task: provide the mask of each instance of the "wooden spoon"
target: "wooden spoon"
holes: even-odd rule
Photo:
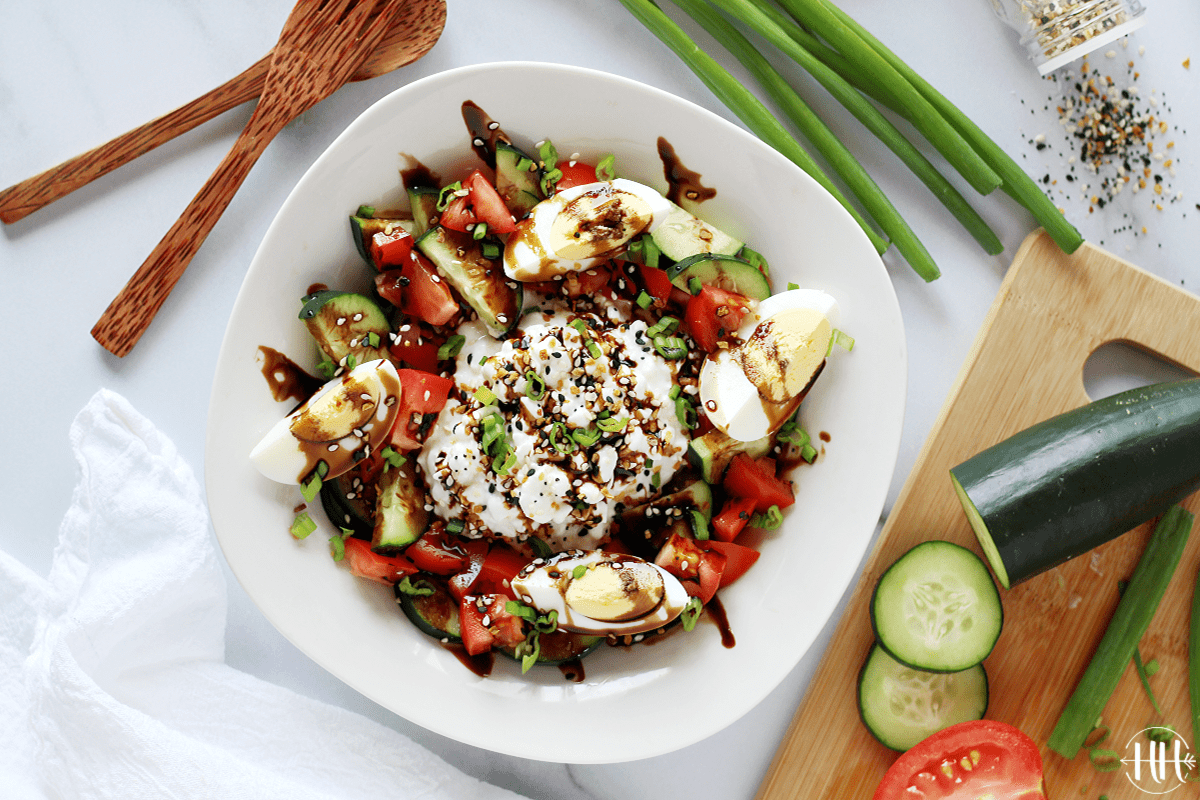
[[[285,125],[345,84],[378,44],[404,0],[299,0],[287,19],[273,52],[262,95],[251,118],[229,153],[162,240],[105,311],[91,333],[101,345],[120,357],[128,353],[140,338],[268,144]]]
[[[11,224],[180,135],[243,103],[256,98],[262,93],[272,56],[268,53],[236,77],[183,106],[46,171],[0,191],[0,221]],[[446,0],[406,0],[383,39],[350,79],[356,81],[377,77],[414,62],[430,51],[441,35],[446,19]]]

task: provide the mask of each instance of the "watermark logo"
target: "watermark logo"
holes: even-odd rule
[[[1196,768],[1196,758],[1186,741],[1172,729],[1161,727],[1151,727],[1138,732],[1126,744],[1126,757],[1120,759],[1125,768],[1125,776],[1135,788],[1145,793],[1161,795],[1167,794],[1184,785]]]

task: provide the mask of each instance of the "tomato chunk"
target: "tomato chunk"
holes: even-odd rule
[[[874,795],[874,800],[892,800],[904,797],[927,798],[939,800],[976,800],[985,796],[1001,800],[1033,800],[1044,797],[1042,760],[1036,742],[1014,726],[994,720],[978,720],[955,724],[927,738],[900,756],[886,772]]]
[[[414,574],[418,569],[412,562],[401,556],[387,556],[374,552],[367,541],[354,537],[347,537],[344,542],[345,550],[345,558],[353,575],[390,585],[397,582],[407,575]]]
[[[437,414],[445,405],[450,390],[454,384],[453,379],[416,369],[403,368],[398,370],[402,389],[399,412],[388,442],[396,450],[414,450],[421,446],[427,427],[427,417]]]
[[[756,499],[747,497],[730,497],[725,502],[721,510],[712,520],[713,531],[717,539],[724,542],[733,542],[747,524],[755,511]]]
[[[556,192],[576,186],[598,182],[595,166],[578,160],[559,160],[555,166],[562,174],[555,186]]]
[[[380,296],[408,314],[435,326],[444,325],[452,320],[459,310],[459,306],[448,285],[437,272],[436,267],[420,252],[413,250],[399,268],[390,268],[375,276],[374,281]]]
[[[509,599],[505,594],[466,595],[460,602],[461,635],[464,647],[469,655],[479,655],[494,647],[514,647],[525,639],[523,619],[508,612],[505,607]]]
[[[794,493],[790,484],[776,476],[775,462],[770,458],[752,459],[744,453],[739,453],[731,461],[724,480],[724,486],[728,493],[734,497],[755,499],[755,511],[766,512],[773,504],[782,509],[794,503]]]
[[[704,352],[716,351],[719,341],[730,338],[735,334],[748,307],[749,300],[744,296],[712,286],[704,285],[698,294],[692,296],[688,302],[685,314],[685,320],[688,332]]]
[[[405,554],[419,570],[440,575],[453,575],[469,568],[470,557],[457,538],[446,533],[443,525],[431,528],[405,549]]]
[[[713,549],[708,549],[703,542],[673,533],[664,544],[655,559],[655,563],[682,581],[694,581],[698,586],[697,596],[705,603],[712,599],[721,583],[726,560],[725,555]]]
[[[528,559],[506,544],[494,542],[484,559],[476,585],[480,591],[500,595],[502,594],[515,599],[515,594],[511,588],[511,581],[524,566],[528,563]]]
[[[654,298],[656,307],[665,306],[670,300],[675,289],[666,270],[655,267],[639,264],[639,269],[646,292]]]
[[[515,220],[497,190],[479,170],[474,170],[463,183],[470,193],[470,200],[477,220],[487,224],[489,232],[501,234],[512,233],[516,227]]]
[[[382,231],[375,233],[372,237],[368,247],[372,262],[378,270],[382,271],[390,267],[403,265],[410,258],[415,240],[413,236],[403,227],[396,225],[390,232]]]
[[[729,585],[745,574],[758,559],[760,554],[757,550],[746,546],[714,539],[706,542],[707,547],[722,554],[725,558],[724,566],[720,579],[719,586],[723,588]]]
[[[452,596],[460,600],[469,593],[479,591],[475,586],[480,575],[488,550],[488,541],[480,539],[460,539],[456,544],[467,555],[467,565],[463,570],[452,575],[448,581],[448,588]]]

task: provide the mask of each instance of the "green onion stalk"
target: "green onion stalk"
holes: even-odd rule
[[[803,147],[751,92],[703,50],[651,0],[620,0],[630,13],[674,52],[721,101],[757,136],[801,168],[841,203],[865,232],[878,253],[882,254],[888,247],[887,241],[835,185]]]
[[[894,206],[850,151],[789,84],[735,27],[702,0],[673,0],[678,5],[733,54],[756,78],[765,90],[834,169],[845,184],[916,272],[926,281],[936,280],[940,272],[927,250]],[[730,3],[717,3],[723,7],[736,6],[741,0]],[[832,72],[812,58],[816,66]],[[851,93],[860,98],[851,88]]]

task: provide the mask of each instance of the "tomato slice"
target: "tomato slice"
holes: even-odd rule
[[[421,447],[426,428],[426,416],[437,414],[444,407],[454,383],[452,378],[443,377],[424,370],[401,368],[398,372],[402,390],[398,414],[389,438],[389,445],[398,450],[413,450]]]
[[[470,559],[468,552],[462,546],[462,542],[457,538],[446,533],[444,527],[439,526],[428,529],[419,539],[408,546],[404,552],[408,559],[420,570],[440,575],[454,575],[468,568]]]
[[[390,585],[394,584],[407,575],[413,574],[418,570],[414,563],[401,556],[387,556],[374,552],[367,541],[354,537],[347,537],[344,542],[345,550],[345,558],[353,575]]]
[[[475,218],[479,221],[487,224],[489,232],[500,234],[512,233],[516,227],[516,222],[500,194],[479,170],[474,170],[462,184],[468,189],[470,203],[473,208]]]
[[[774,460],[768,458],[752,459],[744,453],[739,453],[732,460],[726,473],[723,485],[728,493],[734,497],[755,499],[755,511],[766,512],[773,504],[782,509],[794,503],[794,493],[791,484],[776,477]]]
[[[532,289],[541,294],[551,296],[558,295],[570,297],[593,296],[605,292],[612,278],[612,272],[605,266],[596,266],[585,270],[568,272],[563,275],[561,280],[543,281],[530,283]]]
[[[716,351],[719,341],[732,337],[736,332],[747,309],[749,300],[742,295],[727,291],[714,286],[704,285],[699,293],[692,296],[688,302],[685,314],[685,322],[689,333],[700,348],[706,352]]]
[[[745,574],[758,559],[760,555],[759,551],[749,547],[735,543],[713,539],[705,543],[711,550],[721,553],[725,558],[724,567],[720,577],[719,586],[723,588],[729,585]]]
[[[576,186],[598,182],[595,166],[578,160],[560,160],[556,165],[562,174],[555,186],[556,192]]]
[[[494,647],[514,647],[525,639],[522,619],[506,611],[507,595],[488,594],[476,595],[472,594],[461,598],[459,611],[463,645],[469,655],[479,655]]]
[[[730,497],[725,502],[720,512],[713,517],[712,524],[713,531],[717,539],[724,542],[733,542],[749,521],[755,510],[756,503],[754,498]]]
[[[391,232],[380,231],[373,235],[368,247],[372,262],[378,270],[382,271],[390,267],[401,266],[410,258],[415,240],[413,236],[404,228],[397,225]]]
[[[985,797],[1001,800],[1031,800],[1044,797],[1042,760],[1036,742],[1014,726],[993,720],[980,720],[958,723],[930,736],[900,756],[886,772],[874,795],[874,800],[894,800],[900,798],[939,800],[974,800]]]

